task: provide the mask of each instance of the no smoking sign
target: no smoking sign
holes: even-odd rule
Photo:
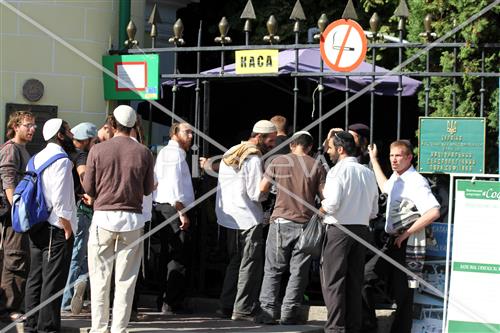
[[[322,34],[320,44],[321,55],[324,62],[334,71],[347,72],[351,71],[359,66],[365,57],[367,48],[367,40],[361,26],[355,21],[348,19],[341,19],[331,23]]]

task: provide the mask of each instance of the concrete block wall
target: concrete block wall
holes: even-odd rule
[[[69,122],[71,126],[83,121],[90,121],[100,125],[105,118],[107,104],[103,97],[102,76],[101,69],[88,62],[85,57],[100,64],[102,55],[107,54],[111,42],[116,49],[118,30],[118,0],[81,1],[73,0],[41,0],[37,1],[8,1],[6,6],[0,4],[0,129],[5,132],[5,103],[49,105],[58,105],[58,115]],[[43,83],[45,90],[43,97],[37,102],[31,103],[22,96],[22,88],[25,81],[32,78],[37,79]],[[33,22],[41,25],[75,48],[76,52],[69,49],[47,33],[35,26]],[[134,0],[133,11],[144,7],[144,0]],[[12,11],[7,7],[11,6],[22,14]],[[22,13],[28,17],[23,19]],[[142,11],[137,15],[143,15]]]

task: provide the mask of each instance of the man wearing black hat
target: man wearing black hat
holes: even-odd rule
[[[348,126],[348,131],[354,138],[355,143],[357,147],[357,151],[356,155],[358,162],[364,165],[368,165],[370,161],[370,157],[368,152],[368,148],[370,133],[370,128],[362,123],[356,123]]]
[[[215,209],[219,225],[225,228],[227,235],[228,250],[230,259],[226,272],[220,300],[223,314],[230,315],[233,320],[253,320],[253,314],[257,308],[258,294],[262,275],[263,263],[263,230],[262,226],[263,218],[263,212],[261,202],[266,198],[260,191],[259,185],[263,174],[263,164],[261,156],[274,147],[277,133],[275,125],[268,120],[260,120],[254,126],[250,139],[229,149],[224,155],[220,165]]]

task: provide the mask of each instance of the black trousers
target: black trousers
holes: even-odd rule
[[[160,230],[161,244],[161,258],[160,277],[162,285],[162,296],[163,303],[167,304],[174,309],[183,307],[184,299],[186,295],[187,281],[186,275],[189,258],[189,251],[187,245],[189,233],[180,229],[180,220],[176,218]],[[169,204],[158,204],[153,210],[153,220],[154,226],[158,225],[177,214],[177,210]],[[194,227],[191,224],[190,228]]]
[[[73,241],[73,236],[68,240],[66,240],[62,229],[52,226],[47,221],[34,226],[29,232],[31,263],[26,288],[25,304],[27,313],[43,303],[57,292],[61,291],[61,295],[48,304],[43,305],[38,311],[28,317],[25,322],[24,327],[24,332],[60,332],[61,326],[61,317],[60,313],[61,309],[62,294],[68,275],[72,251]]]
[[[361,291],[364,278],[364,268],[366,247],[345,233],[334,225],[328,226],[323,247],[321,268],[320,272],[321,276],[322,291],[325,303],[328,313],[325,329],[325,333],[359,333],[361,328],[362,300]],[[347,229],[364,240],[368,240],[368,227],[363,225],[343,225]]]
[[[395,300],[397,307],[391,329],[390,333],[411,333],[414,295],[414,289],[409,288],[407,274],[380,257],[375,257],[366,264],[365,273],[367,283],[364,290],[364,322],[373,326],[373,321],[375,318],[375,306],[373,302],[372,288],[370,288],[370,281],[377,278],[383,280],[387,286],[391,297]],[[406,249],[407,241],[405,240],[400,248],[395,245],[393,236],[386,246],[385,254],[400,264],[406,267]]]
[[[8,312],[23,312],[21,305],[24,298],[27,276],[28,276],[30,260],[29,238],[27,234],[23,233],[18,233],[13,230],[10,216],[8,213],[1,225],[2,231],[2,235],[3,255],[0,259],[3,262],[0,264],[1,274],[1,287],[5,300],[5,307]]]

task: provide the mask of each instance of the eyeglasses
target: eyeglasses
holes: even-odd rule
[[[20,124],[20,126],[24,126],[25,127],[29,130],[30,129],[36,129],[37,127],[37,125],[35,124]]]

